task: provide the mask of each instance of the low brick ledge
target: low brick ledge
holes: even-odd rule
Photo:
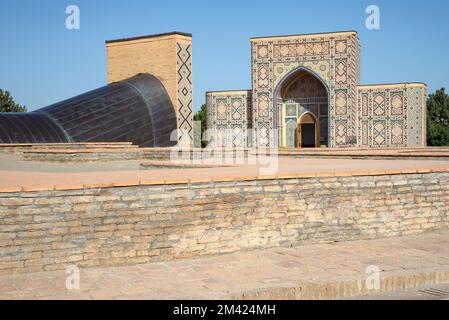
[[[379,290],[371,291],[365,288],[365,279],[363,277],[350,279],[344,276],[330,281],[310,281],[298,286],[265,288],[250,290],[238,293],[230,294],[221,296],[220,299],[231,300],[306,300],[341,299],[362,296],[374,295],[407,289],[414,289],[426,286],[449,283],[449,266],[435,268],[425,268],[414,270],[410,270],[387,272],[382,276]]]
[[[48,150],[40,149],[28,151],[24,151],[24,155],[39,154],[86,154],[105,153],[109,153],[113,154],[116,153],[131,152],[135,152],[142,153],[143,151],[136,146],[126,146],[122,147],[118,146],[118,147],[103,148],[81,149],[68,149]]]
[[[44,147],[53,146],[73,146],[94,145],[133,145],[133,143],[131,142],[69,142],[67,143],[10,143],[12,144],[4,143],[0,144],[0,147],[35,147],[46,146]]]
[[[16,186],[8,187],[0,187],[0,193],[26,192],[43,191],[52,191],[75,190],[103,188],[128,187],[139,186],[162,185],[171,185],[190,184],[214,182],[221,182],[265,180],[284,180],[302,178],[329,177],[344,177],[367,176],[397,175],[410,174],[444,173],[449,172],[449,168],[420,168],[418,169],[394,170],[381,170],[348,172],[327,172],[287,174],[274,175],[246,176],[235,176],[208,178],[173,179],[161,180],[134,180],[118,182],[91,184],[55,185]]]
[[[194,161],[190,163],[180,163],[168,161],[161,161],[155,160],[153,161],[147,161],[140,163],[140,167],[144,169],[148,167],[157,167],[178,168],[186,168],[190,169],[193,168],[214,168],[231,167],[235,167],[238,165],[216,164],[211,164],[195,163]]]

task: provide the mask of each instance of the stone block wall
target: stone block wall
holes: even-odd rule
[[[63,190],[48,190],[44,187],[26,191],[3,190],[0,195],[0,274],[62,269],[69,265],[85,267],[125,265],[262,248],[317,242],[326,242],[417,234],[431,230],[449,227],[449,172],[437,172],[369,175],[365,174],[342,176],[311,176],[276,178],[261,178],[254,180],[202,181],[168,184],[131,185],[118,187]]]

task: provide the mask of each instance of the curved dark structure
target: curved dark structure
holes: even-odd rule
[[[132,142],[143,147],[162,147],[175,145],[177,141],[170,141],[171,132],[177,129],[176,113],[172,103],[162,83],[155,76],[148,74],[139,74],[128,79],[108,85],[72,98],[29,113],[0,113],[0,143],[47,143],[70,142]]]

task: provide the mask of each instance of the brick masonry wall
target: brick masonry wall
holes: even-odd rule
[[[363,176],[339,176],[238,181],[205,182],[87,189],[0,193],[0,274],[61,269],[73,264],[83,267],[124,265],[231,252],[242,250],[312,243],[374,238],[416,234],[449,226],[449,172],[434,173]]]
[[[169,96],[176,111],[178,128],[187,131],[192,139],[193,137],[193,112],[192,65],[192,37],[179,34],[166,34],[158,36],[133,39],[125,39],[121,41],[106,42],[108,73],[108,83],[124,80],[139,73],[149,73],[155,76],[161,81]]]
[[[58,151],[60,152],[52,151],[24,152],[23,157],[24,160],[34,161],[57,162],[86,162],[109,161],[137,160],[144,159],[145,155],[142,149],[136,149],[132,150],[96,150],[72,151]]]

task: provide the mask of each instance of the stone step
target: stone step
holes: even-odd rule
[[[76,162],[99,161],[111,161],[134,160],[143,159],[144,153],[143,155],[142,149],[132,146],[128,148],[103,148],[81,149],[70,149],[48,150],[32,150],[23,152],[24,160],[56,162]]]
[[[80,290],[67,290],[64,285],[67,278],[66,269],[24,274],[10,274],[0,275],[0,299],[182,299],[251,299],[272,300],[337,299],[376,294],[440,284],[449,282],[449,261],[447,255],[447,243],[449,239],[448,229],[419,235],[380,239],[362,240],[322,244],[315,244],[286,248],[273,248],[190,259],[147,263],[129,266],[81,268]]]
[[[79,143],[49,143],[27,144],[0,144],[0,154],[22,154],[25,152],[35,150],[61,150],[59,149],[67,150],[90,149],[96,149],[100,148],[107,149],[123,149],[138,148],[138,146],[132,144],[132,142],[83,142]]]

